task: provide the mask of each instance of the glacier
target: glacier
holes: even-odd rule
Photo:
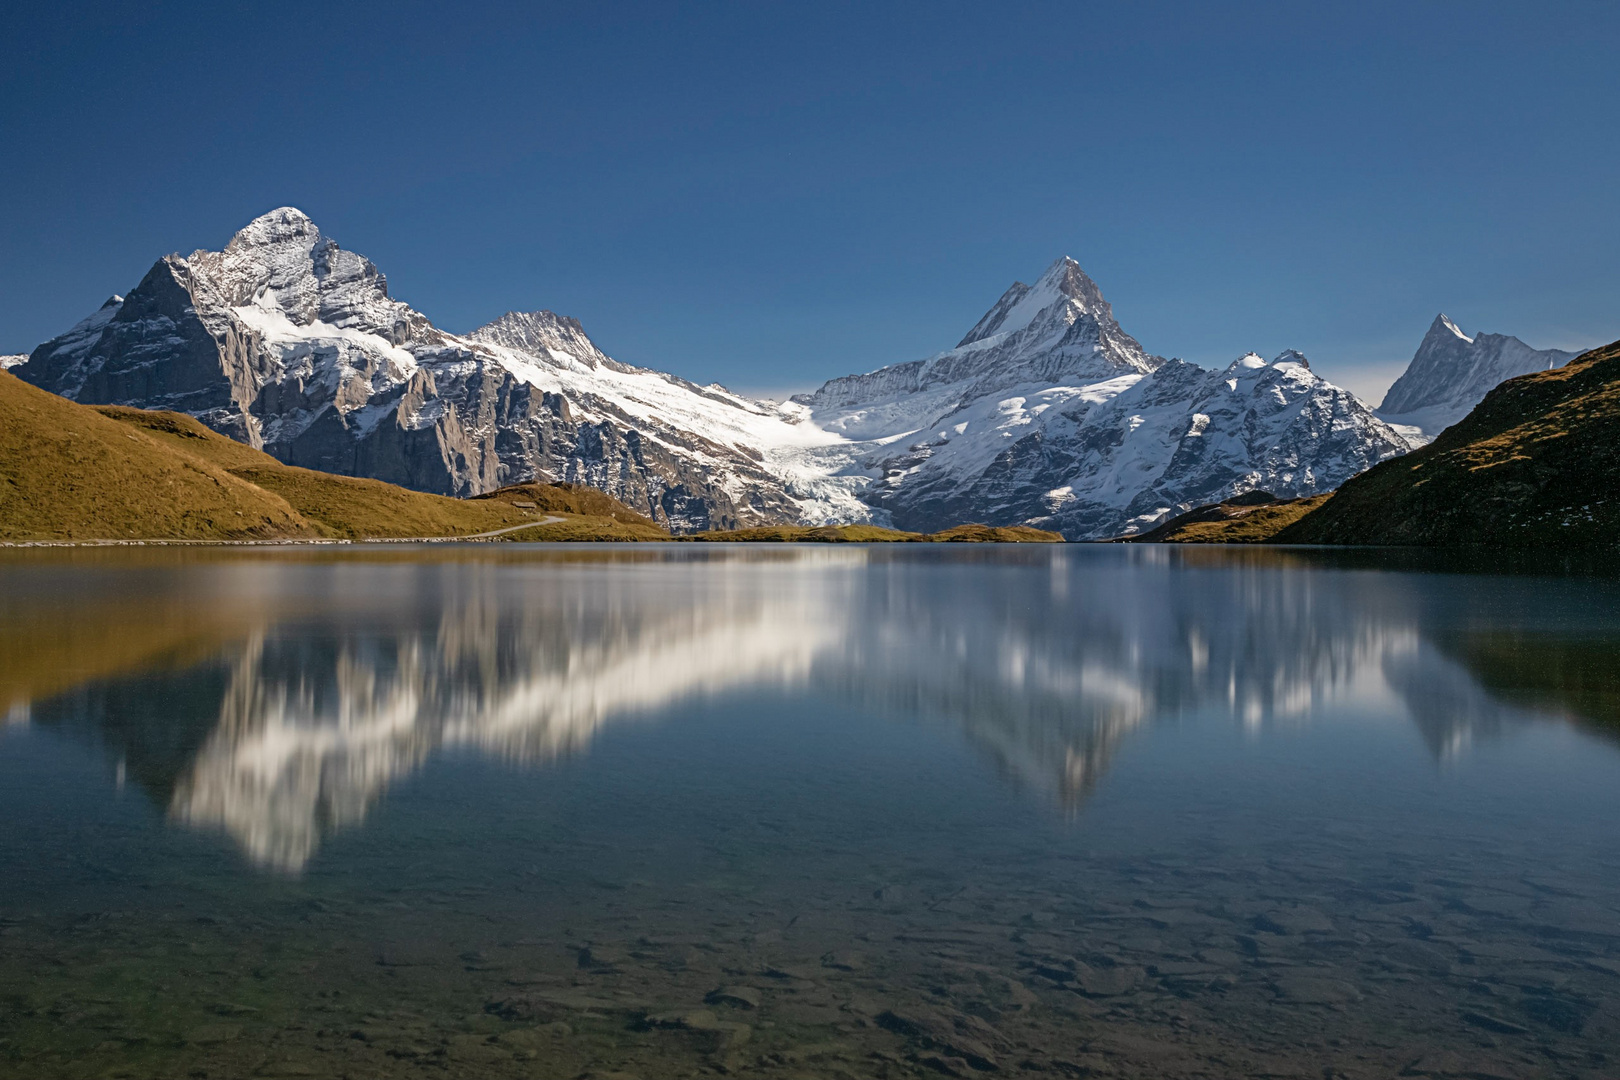
[[[1302,354],[1290,350],[1269,361],[1248,353],[1219,372],[1149,354],[1118,323],[1098,287],[1071,257],[1055,261],[1032,287],[1016,281],[955,348],[929,358],[838,379],[793,401],[809,409],[811,422],[863,446],[837,448],[839,468],[871,478],[861,496],[900,527],[929,532],[966,519],[1025,523],[1058,530],[1071,540],[1134,534],[1187,509],[1258,489],[1291,498],[1327,491],[1372,465],[1411,449],[1410,443],[1350,393],[1315,374]]]
[[[776,523],[879,523],[928,532],[965,521],[1035,524],[1083,540],[1135,533],[1185,509],[1256,489],[1292,497],[1322,492],[1414,443],[1346,391],[1319,377],[1301,354],[1247,355],[1218,371],[1150,354],[1120,326],[1097,285],[1072,258],[1059,258],[1031,286],[1015,282],[953,348],[929,357],[831,380],[813,393],[771,403],[614,360],[596,347],[578,321],[548,311],[510,312],[466,334],[452,334],[389,293],[386,277],[372,261],[340,247],[299,210],[284,206],[252,220],[221,249],[160,258],[141,281],[11,369],[27,381],[79,401],[178,410],[288,463],[461,497],[528,480],[572,482],[602,489],[679,532]]]

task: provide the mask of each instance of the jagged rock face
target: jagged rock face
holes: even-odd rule
[[[112,403],[188,412],[223,433],[295,465],[376,478],[430,492],[465,496],[528,480],[567,481],[597,487],[679,531],[798,520],[800,507],[763,463],[757,444],[790,444],[817,436],[794,430],[789,417],[731,394],[612,361],[595,348],[577,321],[544,312],[508,315],[464,338],[436,329],[423,314],[389,296],[386,279],[373,262],[340,248],[295,208],[281,208],[252,221],[222,250],[161,259],[127,298],[116,298],[67,333],[38,348],[16,373],[37,385],[85,403]]]
[[[1302,355],[1290,350],[1269,363],[1251,353],[1220,372],[1150,355],[1120,328],[1094,282],[1070,259],[1061,259],[1033,287],[1016,283],[954,349],[935,357],[831,382],[797,401],[812,409],[814,422],[868,446],[856,463],[878,478],[863,495],[902,528],[932,531],[960,521],[1023,522],[1060,530],[1072,540],[1134,533],[1184,510],[1256,489],[1292,497],[1326,491],[1382,459],[1407,451],[1409,445],[1348,392],[1315,375]]]
[[[1467,335],[1443,313],[1437,316],[1403,375],[1391,386],[1378,410],[1378,415],[1396,426],[1410,428],[1408,439],[1423,444],[1468,414],[1495,386],[1512,377],[1561,367],[1578,354],[1561,350],[1535,350],[1516,337],[1492,334]]]
[[[450,335],[389,294],[385,277],[372,262],[339,247],[298,210],[283,207],[250,223],[221,251],[162,258],[126,298],[117,298],[14,369],[22,378],[79,401],[179,410],[294,465],[377,478],[425,491],[465,496],[528,480],[566,481],[599,488],[678,531],[782,522],[880,522],[930,532],[966,521],[1039,524],[1077,540],[1137,531],[1183,510],[1260,488],[1287,498],[1324,491],[1408,445],[1352,397],[1311,373],[1303,357],[1289,352],[1268,364],[1251,355],[1219,373],[1149,354],[1121,328],[1097,286],[1072,259],[1059,259],[1031,286],[1016,282],[953,349],[930,358],[831,381],[813,394],[776,406],[614,361],[596,348],[577,321],[546,312],[510,313],[467,335]]]

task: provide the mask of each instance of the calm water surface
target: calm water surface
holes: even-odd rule
[[[412,550],[20,552],[0,557],[0,1069],[7,1077],[913,1077],[1616,1077],[1620,1067],[1620,581],[1599,575],[1468,572],[1408,558],[1113,547],[901,547],[550,548],[514,546]]]

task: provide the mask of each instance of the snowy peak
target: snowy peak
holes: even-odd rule
[[[1013,333],[1045,320],[1054,307],[1074,305],[1076,314],[1091,314],[1113,324],[1112,310],[1095,283],[1072,258],[1065,256],[1055,261],[1032,286],[1016,281],[957,345],[958,349],[999,335]]]
[[[321,239],[320,231],[306,214],[294,207],[287,206],[278,208],[256,218],[236,233],[226,247],[225,251],[241,251],[254,248],[268,248],[290,243],[302,245],[306,250]]]
[[[439,494],[471,495],[516,482],[554,480],[600,488],[680,531],[793,521],[809,512],[860,521],[875,513],[854,498],[854,481],[831,481],[792,464],[774,472],[776,460],[837,439],[800,423],[802,416],[609,359],[596,348],[577,321],[546,311],[508,314],[465,337],[439,331],[420,313],[389,296],[386,279],[371,261],[342,248],[295,207],[280,207],[249,222],[222,249],[160,258],[123,302],[116,297],[91,317],[39,348],[16,371],[26,381],[83,402],[182,410],[222,433],[301,467],[372,477]],[[805,494],[790,494],[786,472]]]
[[[257,218],[238,232],[221,252],[198,251],[178,263],[194,284],[221,307],[235,310],[245,320],[257,326],[267,317],[273,322],[283,318],[294,327],[308,328],[317,323],[379,336],[396,345],[432,330],[427,318],[389,297],[386,277],[370,260],[344,249],[323,234],[308,216],[294,207],[281,207]]]
[[[469,339],[510,349],[540,358],[549,357],[555,361],[576,360],[592,368],[610,362],[588,337],[577,319],[559,315],[548,310],[530,312],[509,312],[466,335]]]
[[[1392,385],[1377,413],[1396,425],[1417,430],[1420,445],[1464,416],[1500,382],[1520,375],[1562,366],[1576,354],[1560,350],[1536,350],[1514,336],[1492,334],[1466,335],[1455,322],[1442,313],[1435,318],[1403,375]]]
[[[926,359],[891,365],[872,372],[830,380],[813,394],[794,396],[795,403],[822,409],[839,409],[886,400],[882,418],[870,410],[858,426],[871,433],[875,422],[895,435],[922,427],[953,408],[1021,386],[1065,384],[1153,371],[1165,361],[1149,354],[1119,326],[1099,289],[1072,258],[1064,257],[1050,265],[1033,286],[1016,281],[956,347]]]
[[[1439,313],[1434,320],[1420,345],[1420,352],[1426,348],[1441,348],[1453,343],[1454,339],[1459,339],[1464,343],[1471,344],[1474,339],[1467,336],[1445,313]]]
[[[1248,352],[1232,362],[1220,375],[1235,389],[1234,380],[1246,382],[1269,376],[1286,377],[1298,377],[1310,384],[1331,385],[1311,371],[1308,359],[1297,350],[1286,350],[1269,362],[1257,352]]]

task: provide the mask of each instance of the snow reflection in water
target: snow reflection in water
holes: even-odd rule
[[[668,548],[27,555],[0,562],[0,866],[0,1046],[0,1076],[175,1075],[537,1076],[730,1074],[912,1077],[926,1073],[1141,1077],[1453,1075],[1610,1077],[1619,1031],[1620,760],[1606,734],[1620,714],[1620,606],[1612,580],[1373,571],[1345,555],[1114,548]]]
[[[1210,563],[1157,550],[1035,549],[999,554],[850,547],[593,560],[341,563],[257,561],[218,567],[187,604],[235,605],[242,619],[221,629],[228,674],[215,722],[173,785],[167,804],[174,820],[230,834],[255,863],[295,873],[316,853],[323,833],[358,825],[389,785],[441,749],[470,748],[506,761],[537,765],[582,750],[608,721],[649,717],[679,701],[759,689],[819,693],[880,713],[957,726],[1012,779],[1073,809],[1094,789],[1126,734],[1147,721],[1218,715],[1251,730],[1306,722],[1325,711],[1406,718],[1442,760],[1533,715],[1496,699],[1424,633],[1427,595],[1399,576],[1316,571],[1270,562]]]

